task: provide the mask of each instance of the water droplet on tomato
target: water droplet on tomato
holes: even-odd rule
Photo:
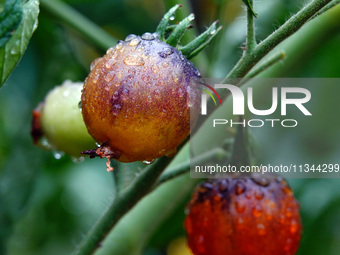
[[[237,201],[236,200],[235,205],[236,212],[240,214],[244,212],[246,208],[245,204],[241,202]]]
[[[135,46],[139,44],[141,40],[137,37],[137,38],[132,39],[129,43],[129,46]]]
[[[235,191],[236,195],[240,195],[244,193],[246,189],[246,188],[245,186],[242,182],[238,181],[235,186]]]
[[[117,51],[118,50],[122,49],[123,45],[122,41],[121,43],[120,41],[116,46]]]
[[[254,195],[255,198],[259,200],[262,200],[264,196],[264,194],[260,189],[256,189]]]
[[[96,59],[92,61],[90,67],[90,69],[91,71],[102,58],[96,58]]]
[[[131,35],[128,35],[125,39],[126,42],[130,41],[136,38],[137,38],[137,36],[133,34],[129,34]]]
[[[151,69],[153,73],[158,73],[159,71],[159,67],[156,65],[152,65]]]
[[[156,37],[152,34],[147,32],[145,33],[140,37],[144,40],[154,40],[155,38]]]
[[[253,216],[256,217],[256,218],[261,216],[263,211],[261,207],[258,205],[257,205],[253,207],[252,212]]]
[[[108,82],[112,81],[115,76],[115,72],[111,71],[112,72],[108,72],[105,77],[106,78],[104,78],[106,82]]]
[[[116,49],[113,47],[110,48],[108,48],[106,52],[106,54],[110,54],[112,52],[114,52],[112,51]]]
[[[108,59],[105,64],[105,66],[107,69],[111,69],[116,63],[117,62],[113,59]]]
[[[123,60],[126,65],[133,66],[143,66],[145,63],[142,57],[131,55],[128,56],[124,58],[126,59]]]

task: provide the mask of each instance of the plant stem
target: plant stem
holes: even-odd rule
[[[286,55],[284,51],[279,51],[281,52],[276,52],[272,54],[273,55],[266,58],[263,63],[260,63],[256,66],[244,77],[248,79],[256,76],[267,69],[275,64],[280,61],[285,59]],[[242,80],[240,85],[243,84],[243,80]]]
[[[332,0],[314,0],[293,16],[287,21],[278,29],[270,35],[263,41],[255,47],[252,51],[245,54],[225,78],[222,83],[226,81],[227,79],[240,78],[244,77],[257,63],[273,49],[279,44],[297,31],[307,22],[320,10]]]
[[[312,18],[313,19],[326,12],[337,5],[340,4],[340,0],[334,0],[328,4],[315,14]]]
[[[168,169],[166,173],[162,174],[157,182],[157,186],[176,177],[186,173],[190,170],[190,166],[193,164],[194,165],[198,165],[211,160],[215,159],[219,160],[224,159],[230,156],[224,149],[220,148],[215,148],[211,150],[198,156],[191,160],[189,160],[178,165],[172,168]]]
[[[77,31],[86,38],[97,47],[105,51],[109,48],[116,44],[117,40],[106,32],[101,28],[67,4],[61,1],[57,0],[40,0],[41,7],[49,12],[59,19],[62,22],[71,27]]]
[[[151,165],[145,168],[141,174],[132,182],[130,186],[116,197],[114,201],[110,206],[107,211],[100,219],[92,229],[91,229],[75,251],[74,254],[84,255],[93,254],[101,245],[102,240],[104,239],[109,232],[122,217],[126,213],[141,199],[150,192],[155,183],[159,176],[168,164],[170,163],[171,159],[166,157],[162,157],[155,162]]]
[[[247,8],[247,34],[246,49],[246,53],[252,52],[255,47],[256,47],[257,43],[256,44],[255,27],[254,16],[253,11],[249,8]],[[251,6],[253,6],[253,0],[249,0]]]

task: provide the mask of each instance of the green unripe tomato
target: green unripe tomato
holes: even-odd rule
[[[74,83],[68,80],[60,86],[56,87],[48,93],[42,105],[40,120],[42,135],[46,138],[52,149],[64,152],[74,157],[80,157],[82,151],[95,146],[95,142],[88,132],[85,126],[79,105],[83,83],[80,82]]]

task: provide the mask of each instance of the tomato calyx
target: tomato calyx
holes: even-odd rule
[[[95,149],[83,151],[81,154],[86,155],[87,155],[91,158],[99,157],[102,158],[107,158],[107,162],[106,164],[108,173],[114,170],[111,164],[110,160],[113,159],[119,159],[119,158],[121,154],[120,152],[116,150],[112,150],[108,144],[106,143],[108,142],[104,142],[101,146]]]

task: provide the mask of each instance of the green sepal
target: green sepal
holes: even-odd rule
[[[181,38],[187,30],[190,25],[191,21],[195,18],[194,14],[190,14],[190,15],[181,21],[176,27],[167,39],[166,42],[168,44],[174,47],[176,47],[179,42]]]
[[[167,28],[167,26],[169,22],[174,16],[176,12],[182,5],[178,4],[173,7],[164,15],[157,28],[155,33],[159,35],[160,40],[164,41],[165,32]]]
[[[220,31],[222,27],[217,27],[217,25],[218,21],[215,21],[208,29],[192,41],[179,49],[183,54],[184,55],[189,59],[195,56],[207,46],[210,42],[217,34]]]

